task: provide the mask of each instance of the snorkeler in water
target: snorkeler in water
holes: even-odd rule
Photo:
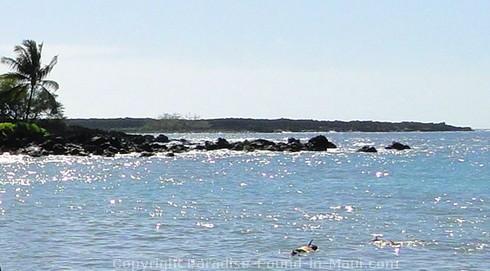
[[[308,253],[316,251],[318,248],[319,247],[311,243],[314,241],[312,239],[308,244],[297,248],[291,252],[291,256],[293,256]]]

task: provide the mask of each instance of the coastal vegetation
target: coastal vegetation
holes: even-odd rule
[[[14,52],[17,57],[1,57],[1,63],[6,64],[13,71],[0,75],[0,119],[18,121],[16,120],[28,121],[32,121],[43,118],[62,118],[62,104],[57,101],[57,96],[55,93],[59,88],[58,83],[52,80],[48,80],[47,77],[50,73],[56,64],[58,57],[55,55],[47,65],[43,65],[41,60],[43,44],[38,44],[32,40],[24,40],[21,44],[14,47]]]
[[[12,145],[13,142],[19,143],[22,139],[29,138],[29,141],[36,140],[36,139],[41,140],[49,135],[46,129],[39,127],[37,124],[20,122],[18,123],[4,122],[0,124],[0,142],[3,145],[8,144]]]

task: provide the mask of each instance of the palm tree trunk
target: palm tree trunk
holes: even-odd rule
[[[35,84],[31,84],[31,88],[29,97],[28,102],[26,108],[26,113],[24,119],[26,121],[30,120],[29,119],[29,115],[31,110],[31,105],[34,92],[35,86]]]

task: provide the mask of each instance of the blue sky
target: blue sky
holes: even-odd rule
[[[261,0],[183,1],[145,0],[23,1],[1,0],[0,56],[14,56],[13,47],[26,38],[44,42],[45,64],[55,55],[59,55],[59,62],[49,77],[60,84],[59,99],[65,106],[65,113],[69,118],[157,117],[165,113],[176,113],[211,118],[231,117],[348,120],[409,121],[439,122],[476,128],[490,128],[490,15],[490,1],[414,1],[365,1]],[[0,65],[0,73],[6,72],[8,67]]]

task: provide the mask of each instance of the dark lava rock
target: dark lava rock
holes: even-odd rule
[[[247,152],[259,150],[276,151],[296,152],[305,150],[312,151],[325,151],[329,148],[337,148],[334,144],[328,141],[326,137],[322,135],[311,138],[306,144],[302,144],[299,139],[292,138],[288,138],[287,142],[281,142],[277,143],[269,140],[263,139],[246,140],[239,142],[230,143],[225,138],[219,138],[214,142],[207,141],[203,144],[197,145],[185,139],[175,140],[170,141],[168,137],[162,134],[155,137],[151,135],[136,135],[113,131],[104,131],[96,129],[91,129],[78,126],[64,126],[42,138],[32,137],[0,137],[0,148],[1,152],[6,151],[13,153],[22,153],[32,156],[57,155],[75,155],[79,156],[96,155],[109,157],[113,157],[117,154],[126,154],[132,152],[138,152],[143,157],[151,156],[159,152],[165,152],[169,156],[195,149],[200,150],[207,150],[228,149]],[[394,148],[398,147],[395,143]]]
[[[223,138],[218,138],[216,144],[219,150],[220,149],[230,149],[232,145],[225,139]]]
[[[147,143],[151,143],[155,141],[155,138],[151,135],[133,135],[131,140],[134,144],[138,144],[138,145]]]
[[[370,146],[364,146],[357,151],[357,152],[361,152],[376,153],[377,151],[378,150],[374,147]]]
[[[168,148],[169,152],[176,153],[181,153],[185,152],[190,148],[182,144],[178,144],[180,145],[174,145]]]
[[[306,149],[310,151],[325,151],[329,148],[337,148],[337,146],[329,141],[328,140],[325,136],[321,135],[320,135],[310,139],[306,145]]]
[[[218,138],[216,142],[206,141],[204,142],[204,146],[200,145],[196,146],[196,149],[201,150],[211,150],[226,149],[230,149],[234,146],[233,145],[229,143],[226,139],[222,138]]]
[[[27,148],[19,150],[20,153],[28,155],[32,157],[39,157],[45,155],[45,153],[46,151],[41,147],[35,145],[31,145],[27,147]]]
[[[218,149],[218,146],[213,142],[209,141],[205,141],[204,143],[204,147],[203,145],[200,145],[196,146],[196,149],[201,150],[208,150],[206,151],[214,150]]]
[[[166,143],[170,142],[168,137],[162,134],[161,134],[157,136],[154,141],[157,142],[162,143]]]
[[[268,140],[262,139],[257,139],[248,142],[248,146],[244,147],[244,149],[253,150],[273,150],[273,146],[277,145],[273,142]]]
[[[401,150],[410,149],[410,146],[402,144],[398,142],[393,142],[391,145],[386,147],[386,149],[390,149]]]

